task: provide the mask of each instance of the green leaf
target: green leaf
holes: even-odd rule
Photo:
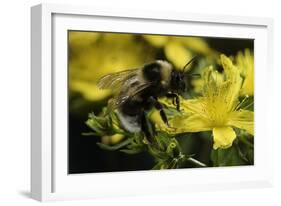
[[[163,162],[159,162],[151,169],[154,170],[160,170],[163,166],[164,163]]]
[[[132,149],[121,149],[120,152],[121,152],[132,155],[135,154],[137,154],[143,151],[142,150],[141,148],[134,148]]]
[[[239,149],[240,155],[245,159],[246,159],[249,164],[254,164],[254,138],[248,135],[247,137],[246,133],[241,133],[239,137],[238,135],[238,141],[239,139],[237,146]]]
[[[175,159],[170,160],[168,164],[168,169],[174,169],[178,168],[178,160],[174,158]]]
[[[97,143],[97,145],[101,148],[106,150],[113,151],[117,150],[127,145],[131,142],[131,139],[127,139],[117,144],[112,146],[100,143]]]
[[[152,146],[149,146],[148,149],[149,153],[155,158],[161,160],[165,160],[171,157],[167,154],[167,153],[163,151],[163,152]]]
[[[91,132],[86,132],[81,134],[84,136],[97,136],[98,134],[99,133]]]
[[[253,165],[254,163],[254,149],[248,149],[247,153],[246,154],[247,160],[248,158],[249,163]]]
[[[235,166],[246,165],[247,163],[244,158],[243,159],[239,153],[238,149],[236,146],[232,146],[232,147],[226,149],[222,149],[212,150],[211,155],[211,159],[213,163],[213,166]]]

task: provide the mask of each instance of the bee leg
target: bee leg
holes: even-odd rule
[[[152,139],[154,135],[153,129],[151,124],[147,118],[146,114],[143,110],[143,112],[141,116],[141,128],[147,140],[147,141],[151,143],[152,141]]]
[[[180,111],[180,100],[178,95],[177,94],[175,99],[176,101],[177,110]]]
[[[180,111],[180,100],[178,95],[174,93],[167,93],[166,96],[168,98],[173,98],[173,104],[177,105],[176,106],[178,111]],[[175,103],[174,102],[175,100]]]
[[[157,100],[156,99],[154,104],[156,109],[159,110],[160,114],[160,115],[162,119],[165,123],[165,125],[166,123],[168,127],[169,126],[168,119],[164,111],[163,105]]]
[[[176,101],[177,95],[174,93],[167,93],[166,96],[168,98],[172,98],[172,102],[175,106],[176,105]]]

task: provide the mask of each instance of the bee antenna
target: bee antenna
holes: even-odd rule
[[[183,72],[185,73],[187,68],[198,56],[194,56],[190,61],[186,63],[186,64],[183,68]]]

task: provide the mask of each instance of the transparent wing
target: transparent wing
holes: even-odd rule
[[[133,98],[151,86],[151,83],[143,83],[136,86],[131,85],[131,87],[128,87],[128,91],[123,91],[121,92],[110,100],[108,104],[108,112],[111,112],[118,108],[122,105],[129,100]]]
[[[125,82],[130,79],[135,78],[139,69],[134,69],[130,70],[127,70],[119,72],[109,74],[102,77],[98,80],[97,85],[100,89],[110,89],[114,91],[119,90],[121,90],[120,89],[124,83]]]

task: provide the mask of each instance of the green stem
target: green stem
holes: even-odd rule
[[[189,157],[185,160],[197,166],[202,167],[207,167],[207,165],[191,157]]]
[[[127,139],[117,144],[112,146],[104,144],[98,142],[97,145],[101,148],[106,150],[113,151],[117,150],[127,145],[131,142],[131,139]]]

